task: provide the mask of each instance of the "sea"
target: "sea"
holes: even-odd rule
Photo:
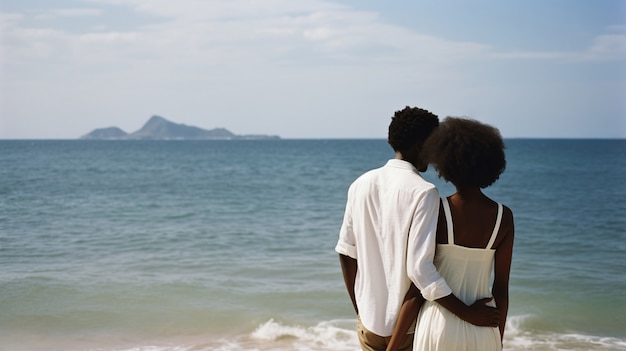
[[[356,319],[344,285],[335,246],[342,219],[348,185],[363,172],[383,165],[394,154],[384,139],[241,140],[185,141],[0,140],[0,351],[66,350],[71,351],[357,351]],[[513,209],[516,231],[510,286],[510,306],[504,341],[504,350],[626,350],[626,140],[506,139],[507,171],[484,193]],[[437,185],[442,196],[453,194],[454,188],[429,170],[423,176]]]

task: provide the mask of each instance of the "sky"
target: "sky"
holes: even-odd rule
[[[504,138],[626,138],[626,0],[422,1],[327,0],[0,0],[0,139],[75,139],[97,128],[116,126],[129,133],[140,129],[151,116],[158,115],[169,120],[206,129],[225,128],[236,134],[269,134],[289,138],[385,138],[392,113],[409,105],[424,108],[441,117],[458,116],[473,118],[499,128]]]

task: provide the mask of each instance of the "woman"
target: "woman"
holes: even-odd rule
[[[426,301],[419,312],[414,339],[414,350],[501,350],[508,308],[508,289],[514,234],[513,216],[511,210],[487,197],[481,190],[494,183],[505,169],[504,143],[497,129],[474,120],[448,117],[441,124],[428,141],[426,147],[432,163],[440,176],[455,185],[456,193],[446,198],[442,198],[437,231],[437,247],[435,257],[435,265],[456,296],[468,305],[485,298],[491,298],[500,312],[498,327],[477,327],[462,320],[435,302]],[[414,318],[421,303],[418,290],[413,287],[408,292],[388,350],[394,350]],[[493,284],[490,288],[493,266]]]

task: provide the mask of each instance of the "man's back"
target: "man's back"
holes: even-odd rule
[[[413,165],[403,160],[394,159],[388,161],[385,166],[366,173],[353,182],[349,189],[345,216],[336,250],[340,253],[358,260],[358,269],[355,284],[355,296],[361,320],[365,328],[381,336],[391,335],[403,298],[411,283],[407,275],[406,267],[407,241],[410,230],[422,225],[422,221],[416,221],[416,212],[426,209],[434,199],[438,199],[438,194],[434,185],[425,181],[419,174]]]
[[[338,252],[344,281],[353,306],[360,319],[357,323],[358,338],[363,350],[384,351],[390,340],[405,295],[412,280],[426,299],[438,299],[450,294],[449,287],[437,272],[433,264],[439,196],[435,187],[422,179],[419,173],[427,170],[427,163],[423,155],[423,144],[439,124],[438,117],[427,110],[408,106],[395,112],[389,125],[387,141],[396,155],[384,167],[368,172],[355,181],[349,189],[344,219],[335,250]],[[400,349],[408,351],[412,349],[412,338],[405,338],[405,342]]]

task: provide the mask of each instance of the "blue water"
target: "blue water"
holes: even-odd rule
[[[155,141],[4,141],[0,142],[0,350],[358,350],[352,309],[346,294],[334,248],[342,218],[347,187],[362,172],[381,165],[393,155],[385,140]],[[507,171],[486,193],[514,210],[516,235],[512,272],[509,321],[505,337],[505,350],[626,350],[626,202],[626,140],[537,140],[507,139]],[[430,170],[424,177],[438,185],[443,195],[454,191]]]

